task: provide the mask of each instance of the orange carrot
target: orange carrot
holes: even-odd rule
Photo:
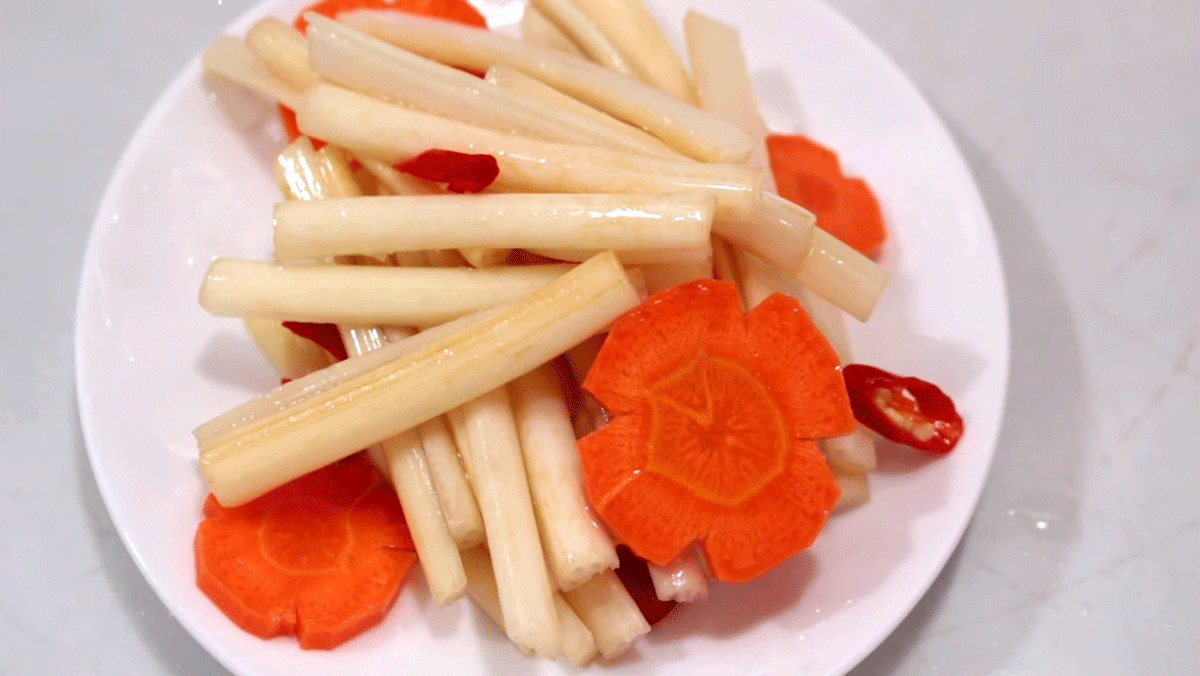
[[[583,385],[614,417],[609,424],[578,442],[589,502],[615,535],[640,557],[664,566],[694,542],[700,541],[714,576],[725,581],[748,581],[811,544],[839,495],[835,479],[812,439],[850,433],[855,425],[836,354],[795,299],[775,293],[748,314],[743,314],[735,285],[725,281],[699,280],[658,292],[616,321]]]
[[[335,19],[339,13],[362,9],[376,10],[383,9],[403,11],[453,21],[480,28],[487,28],[486,19],[466,0],[320,0],[301,11],[293,22],[295,27],[302,32],[306,32],[308,23],[303,14],[311,11]],[[296,120],[295,112],[285,106],[279,105],[279,110],[283,126],[289,142],[294,141],[301,135]],[[314,147],[319,150],[325,142],[313,138]]]
[[[819,226],[866,255],[874,255],[886,237],[886,229],[877,200],[863,179],[844,176],[836,154],[831,150],[802,135],[771,135],[766,137],[769,159],[779,194],[813,212]]]
[[[381,621],[394,602],[417,556],[394,491],[360,454],[303,476],[245,505],[225,509],[210,494],[204,504],[205,519],[199,524],[194,543],[197,585],[237,626],[262,638],[295,634],[302,648],[333,648]]]

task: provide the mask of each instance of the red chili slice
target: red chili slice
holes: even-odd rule
[[[963,432],[963,420],[956,410],[953,400],[935,385],[915,377],[902,377],[872,366],[860,364],[848,364],[842,370],[853,412],[860,422],[888,439],[920,449],[946,454],[955,447]]]
[[[496,158],[488,154],[470,154],[441,149],[432,149],[403,162],[396,164],[395,168],[423,179],[439,183],[446,183],[449,190],[458,193],[477,193],[489,186],[499,175],[499,167]]]
[[[329,323],[283,321],[283,326],[297,335],[315,342],[339,360],[347,359],[348,354],[336,325]]]

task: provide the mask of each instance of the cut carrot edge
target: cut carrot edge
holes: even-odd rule
[[[616,321],[583,385],[616,419],[578,442],[587,495],[602,520],[636,555],[663,566],[693,542],[702,541],[715,577],[740,582],[754,577],[811,544],[837,498],[837,481],[810,439],[849,433],[855,425],[836,354],[795,299],[775,293],[748,314],[743,314],[732,282],[699,280],[658,292]],[[793,522],[782,529],[773,522],[781,519]]]
[[[868,185],[862,178],[844,176],[836,152],[805,136],[776,134],[766,137],[770,165],[779,195],[812,211],[820,227],[866,255],[874,255],[886,238],[886,227],[878,201]]]
[[[248,504],[225,509],[210,494],[204,503],[204,519],[198,526],[194,542],[197,585],[229,619],[244,630],[263,638],[295,634],[302,648],[331,649],[380,622],[393,605],[416,556],[396,494],[360,454],[303,476]]]

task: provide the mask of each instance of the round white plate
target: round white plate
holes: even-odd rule
[[[894,274],[872,322],[851,331],[861,360],[938,382],[957,400],[969,430],[957,450],[939,461],[891,447],[873,480],[871,503],[833,520],[812,549],[749,584],[716,586],[707,603],[677,611],[632,652],[609,667],[616,674],[843,674],[869,653],[912,608],[950,556],[975,507],[995,448],[1008,372],[1008,325],[1002,270],[987,215],[964,162],[937,116],[895,66],[851,25],[817,0],[757,1],[751,10],[737,0],[651,0],[664,24],[677,28],[688,4],[740,27],[763,109],[773,130],[807,132],[838,150],[848,171],[866,177],[881,199],[892,233],[881,260]],[[383,624],[331,652],[301,651],[292,639],[263,641],[238,630],[195,588],[191,544],[205,491],[190,430],[200,422],[275,384],[275,376],[234,320],[211,318],[195,302],[200,280],[212,257],[268,255],[272,204],[279,198],[269,167],[283,140],[272,108],[235,89],[205,80],[194,60],[155,105],[123,156],[97,216],[84,264],[77,314],[78,397],[83,429],[99,488],[133,558],[173,615],[232,672],[245,675],[556,673],[572,671],[565,663],[524,659],[467,601],[436,609],[417,573]],[[272,0],[229,28],[238,35],[265,12],[290,18],[303,2]],[[494,23],[512,23],[519,15],[521,2],[482,2]]]

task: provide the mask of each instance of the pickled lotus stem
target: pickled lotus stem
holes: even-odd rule
[[[325,368],[293,380],[231,409],[197,427],[193,434],[202,449],[234,437],[267,419],[303,402],[308,399],[328,392],[389,362],[428,347],[474,325],[481,325],[497,313],[494,309],[472,316],[467,316],[432,328],[407,340],[391,343],[376,351],[334,363]]]
[[[609,38],[603,33],[592,19],[588,16],[571,0],[531,0],[531,4],[562,31],[593,62],[627,76],[634,76],[634,71]]]
[[[622,313],[636,305],[642,299],[613,255],[603,254],[579,266],[519,303],[503,307],[465,328],[402,357],[386,361],[327,390],[284,407],[275,414],[245,425],[201,448],[200,464],[211,491],[223,506],[240,505],[288,481],[415,426],[513,380],[603,329]],[[437,327],[398,344],[412,343],[436,331]],[[366,360],[389,351],[385,348],[354,359]],[[492,364],[489,369],[471,368],[480,363]]]
[[[600,654],[605,658],[612,658],[627,650],[637,639],[649,632],[650,626],[614,571],[604,571],[576,588],[563,593],[567,602],[590,631]]]
[[[392,101],[400,101],[424,111],[502,132],[513,132],[564,143],[605,146],[637,152],[645,145],[634,139],[614,133],[607,127],[589,118],[562,109],[548,109],[537,100],[522,93],[500,87],[455,68],[420,56],[348,26],[310,13],[308,54],[314,69],[327,80],[356,91]]]
[[[833,513],[842,513],[861,505],[869,501],[869,481],[866,474],[858,473],[835,473],[834,477],[841,491],[838,501],[834,504]]]
[[[540,539],[514,414],[506,389],[501,386],[449,411],[448,416],[483,517],[488,548],[496,581],[505,630],[510,640],[521,650],[543,657],[555,657],[561,652],[561,640],[553,598],[553,589]]]
[[[400,501],[431,595],[439,605],[446,605],[460,597],[465,590],[467,582],[459,554],[459,548],[447,525],[420,439],[413,429],[378,443],[389,470],[388,474]]]
[[[690,547],[665,566],[647,563],[654,586],[656,596],[661,600],[671,600],[687,603],[702,601],[708,596],[708,578],[707,567],[694,547]]]
[[[302,136],[291,143],[278,155],[274,167],[274,175],[277,183],[288,200],[302,201],[356,197],[361,195],[361,191],[349,167],[345,152],[333,146],[326,146],[319,150],[315,150],[309,138]]]
[[[200,305],[215,316],[240,317],[267,317],[296,321],[359,325],[433,326],[482,309],[520,300],[568,271],[570,265],[505,266],[479,270],[467,268],[408,268],[359,265],[284,265],[259,260],[219,258],[211,262],[201,287]]]
[[[746,163],[756,166],[767,166],[765,140],[768,130],[760,114],[752,80],[738,31],[733,27],[694,10],[688,10],[683,21],[684,34],[692,69],[693,80],[701,107],[736,125],[756,140],[755,150]]]
[[[693,104],[697,102],[696,93],[686,68],[657,20],[640,0],[573,0],[582,12],[596,23],[599,29],[609,38],[633,69],[643,80],[681,100]]]
[[[539,102],[580,116],[589,118],[606,127],[611,132],[624,138],[623,142],[613,144],[619,147],[628,147],[645,154],[670,159],[684,159],[682,155],[660,140],[637,127],[628,124],[515,69],[501,65],[493,65],[486,73],[485,79],[501,88],[521,93]]]
[[[509,387],[541,540],[558,589],[571,590],[603,570],[615,568],[619,562],[614,544],[599,524],[585,497],[582,471],[570,416],[551,365],[544,365],[510,383]]]
[[[493,192],[663,193],[696,192],[715,195],[721,216],[749,222],[759,205],[759,184],[763,170],[736,164],[710,164],[653,158],[599,147],[562,144],[488,129],[405,108],[329,84],[317,84],[306,91],[298,113],[298,124],[304,133],[392,165],[432,148],[494,155],[501,171],[489,190]]]
[[[478,546],[462,552],[462,558],[467,577],[467,593],[486,615],[504,632],[505,628],[498,590],[490,558],[485,547]],[[592,661],[597,654],[595,643],[590,632],[560,594],[553,594],[562,643],[562,653],[576,665],[583,666]]]
[[[523,42],[551,50],[558,51],[579,58],[587,58],[581,48],[553,22],[535,7],[528,4],[524,9],[520,22],[520,31]]]
[[[446,522],[451,534],[461,549],[475,546],[483,542],[485,537],[483,519],[460,459],[458,448],[452,436],[445,416],[437,416],[417,428]]]
[[[260,63],[242,40],[226,35],[220,35],[213,41],[203,55],[202,64],[205,72],[216,75],[245,87],[269,99],[274,100],[294,110],[298,107],[301,97],[301,92],[282,79],[275,76]]]
[[[275,256],[279,261],[382,251],[420,251],[432,249],[465,247],[633,251],[670,251],[674,261],[702,260],[708,256],[708,239],[714,211],[714,199],[705,195],[683,193],[670,195],[592,194],[509,194],[365,197],[356,199],[277,203],[274,212]]]
[[[265,17],[255,23],[248,31],[245,37],[245,43],[249,49],[266,69],[298,91],[302,91],[319,80],[319,76],[313,71],[309,64],[308,43],[305,35],[289,24],[275,17]]]
[[[339,20],[409,50],[443,62],[485,71],[496,63],[513,67],[620,119],[645,129],[687,156],[706,162],[742,162],[752,153],[753,141],[741,130],[669,94],[605,68],[549,49],[540,48],[501,34],[400,12],[359,10],[340,14]]]

